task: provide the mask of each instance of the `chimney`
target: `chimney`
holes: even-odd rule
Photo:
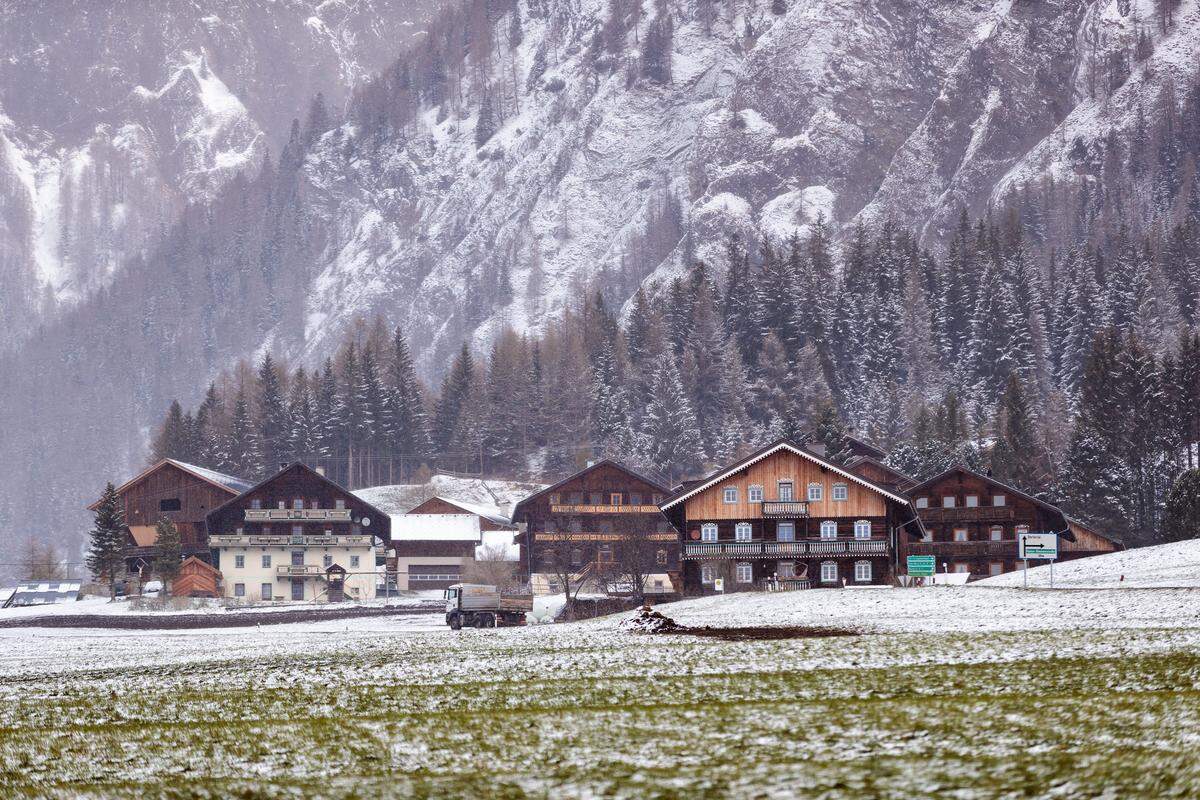
[[[325,468],[322,466],[315,467],[315,472],[319,475],[323,477],[325,476]]]

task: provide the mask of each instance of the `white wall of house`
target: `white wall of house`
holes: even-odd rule
[[[346,600],[369,600],[375,598],[377,579],[375,546],[365,544],[342,544],[327,546],[299,545],[223,545],[216,547],[224,595],[229,598],[254,603],[274,600],[320,602],[328,601],[326,570],[331,563],[346,568],[344,591]],[[293,553],[303,553],[303,565],[299,570],[293,562]]]

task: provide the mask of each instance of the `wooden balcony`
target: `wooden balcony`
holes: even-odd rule
[[[997,557],[1016,558],[1018,549],[1016,540],[1003,540],[1001,541],[973,541],[965,542],[943,541],[923,541],[907,543],[905,552],[909,555],[929,555],[950,558],[985,557]]]
[[[763,541],[737,542],[728,541],[716,542],[689,542],[684,544],[683,560],[694,560],[740,558],[755,558],[786,559],[796,557],[855,557],[888,555],[889,543],[886,538],[870,539],[816,540],[791,542]]]
[[[246,509],[244,513],[245,522],[308,521],[333,522],[352,522],[350,509],[276,509]]]
[[[550,509],[553,514],[628,514],[632,513],[651,514],[658,514],[660,510],[657,505],[628,505],[624,504],[614,505],[587,505],[553,504]]]
[[[535,541],[551,542],[619,542],[629,540],[645,540],[668,542],[677,541],[679,536],[676,532],[626,533],[587,531],[543,531],[535,533],[533,537]]]
[[[1006,506],[978,506],[980,507],[928,508],[918,510],[918,515],[925,523],[944,523],[997,522],[1012,521],[1014,517],[1014,508]]]
[[[286,578],[291,577],[316,577],[323,576],[325,573],[323,568],[317,565],[303,564],[305,565],[281,565],[277,567],[276,573],[278,577]]]
[[[772,519],[783,519],[806,518],[808,514],[808,503],[801,501],[763,501],[761,505],[762,517]]]
[[[303,535],[299,536],[287,535],[223,534],[209,536],[209,546],[214,547],[248,547],[252,546],[273,547],[346,546],[370,546],[373,542],[373,536],[364,534],[350,535]]]

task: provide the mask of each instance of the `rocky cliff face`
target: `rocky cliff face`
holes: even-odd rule
[[[431,3],[383,0],[163,2],[150,7],[138,2],[93,3],[65,0],[42,6],[36,14],[12,4],[0,10],[0,52],[6,53],[0,77],[0,315],[43,322],[107,283],[124,262],[143,253],[177,217],[184,203],[205,203],[240,170],[256,170],[270,147],[279,148],[294,117],[301,116],[319,91],[336,110],[351,86],[389,61],[418,31]],[[19,342],[28,326],[6,326],[0,333],[0,349]]]

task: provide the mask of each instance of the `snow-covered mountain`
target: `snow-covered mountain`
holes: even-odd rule
[[[0,316],[33,321],[51,319],[57,306],[74,304],[108,281],[123,263],[150,248],[186,203],[205,203],[240,170],[256,170],[270,147],[280,147],[293,117],[301,117],[318,91],[336,108],[350,87],[388,62],[419,30],[432,3],[397,0],[170,0],[152,5],[123,1],[98,3],[64,0],[38,4],[36,12],[24,3],[0,4],[0,251]],[[33,325],[0,329],[0,349],[19,341]]]

